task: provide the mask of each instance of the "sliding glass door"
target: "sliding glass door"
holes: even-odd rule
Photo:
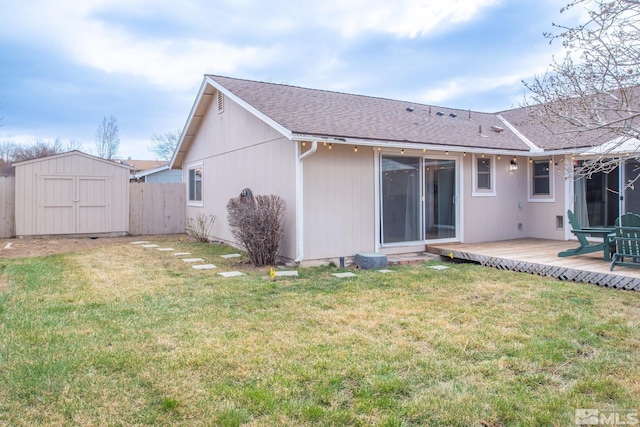
[[[456,237],[456,181],[455,160],[424,159],[425,177],[425,193],[426,197],[425,204],[425,239],[428,240],[450,238]]]
[[[623,213],[629,212],[640,213],[640,189],[635,189],[640,181],[634,181],[640,172],[640,163],[634,159],[630,159],[608,172],[599,171],[594,173],[589,177],[582,177],[574,180],[574,211],[582,227],[613,227],[617,218]],[[581,166],[580,161],[576,166]]]
[[[451,159],[437,159],[403,156],[383,156],[381,158],[380,198],[381,202],[381,239],[383,244],[410,242],[418,242],[437,239],[451,239],[456,237],[456,187],[456,161]]]

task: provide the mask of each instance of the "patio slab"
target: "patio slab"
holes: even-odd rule
[[[222,276],[226,278],[236,277],[244,275],[244,273],[237,271],[233,271],[229,272],[222,272],[217,274],[221,276]]]
[[[338,278],[344,278],[357,277],[357,275],[353,273],[349,272],[346,272],[342,273],[335,273],[331,275]]]
[[[218,268],[214,265],[212,264],[200,264],[198,265],[192,265],[192,268],[199,270],[203,270],[212,269]]]

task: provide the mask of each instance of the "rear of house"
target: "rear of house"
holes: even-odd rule
[[[572,177],[575,150],[564,149],[557,141],[522,120],[523,111],[515,110],[492,114],[445,108],[407,102],[206,75],[170,167],[182,169],[188,195],[187,217],[215,214],[217,220],[211,238],[233,242],[226,218],[226,203],[247,187],[254,194],[277,194],[287,201],[286,232],[281,252],[282,257],[300,262],[352,256],[359,252],[379,252],[389,254],[424,251],[427,244],[442,242],[485,242],[529,237],[565,240],[571,235],[565,224],[566,209],[574,209],[596,222],[601,204],[581,200],[609,199],[609,184],[595,188],[593,179],[584,187]],[[629,199],[610,200],[609,219],[638,203],[640,197],[629,193]],[[556,144],[547,147],[535,143],[550,139]],[[620,172],[632,166],[621,162]],[[624,174],[617,179],[624,183]]]

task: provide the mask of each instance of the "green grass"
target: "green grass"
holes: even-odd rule
[[[428,264],[402,267],[389,274],[361,270],[354,279],[336,279],[330,274],[340,270],[330,267],[300,269],[300,277],[269,280],[267,269],[253,269],[242,259],[222,260],[217,255],[234,250],[225,246],[188,243],[180,247],[219,265],[218,271],[243,269],[247,275],[226,280],[211,271],[195,271],[172,255],[129,245],[106,247],[86,252],[39,258],[0,261],[0,425],[274,425],[451,426],[572,425],[575,408],[640,409],[640,293],[625,292],[460,264],[450,264],[450,270],[435,271]]]

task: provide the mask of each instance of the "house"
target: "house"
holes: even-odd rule
[[[138,171],[132,174],[130,178],[131,182],[148,183],[182,183],[182,171],[180,170],[170,169],[168,162],[150,169]]]
[[[89,155],[78,151],[71,151],[66,153],[14,163],[15,169],[15,236],[70,235],[126,235],[129,229],[129,166]]]
[[[576,149],[588,149],[592,142],[561,141],[552,132],[527,120],[530,112],[525,107],[493,114],[427,105],[417,103],[216,76],[206,74],[171,162],[171,168],[182,169],[187,188],[187,217],[213,213],[217,219],[211,237],[233,243],[227,223],[226,203],[247,187],[255,194],[278,194],[287,202],[286,233],[281,249],[282,257],[301,262],[329,259],[365,252],[395,254],[422,251],[429,242],[487,242],[528,237],[565,240],[572,234],[565,225],[566,209],[574,209],[589,221],[590,226],[611,225],[619,213],[640,208],[640,197],[630,188],[622,198],[612,192],[638,164],[635,160],[623,162],[609,174],[601,173],[589,180],[572,180],[572,168],[581,161],[572,157]]]

